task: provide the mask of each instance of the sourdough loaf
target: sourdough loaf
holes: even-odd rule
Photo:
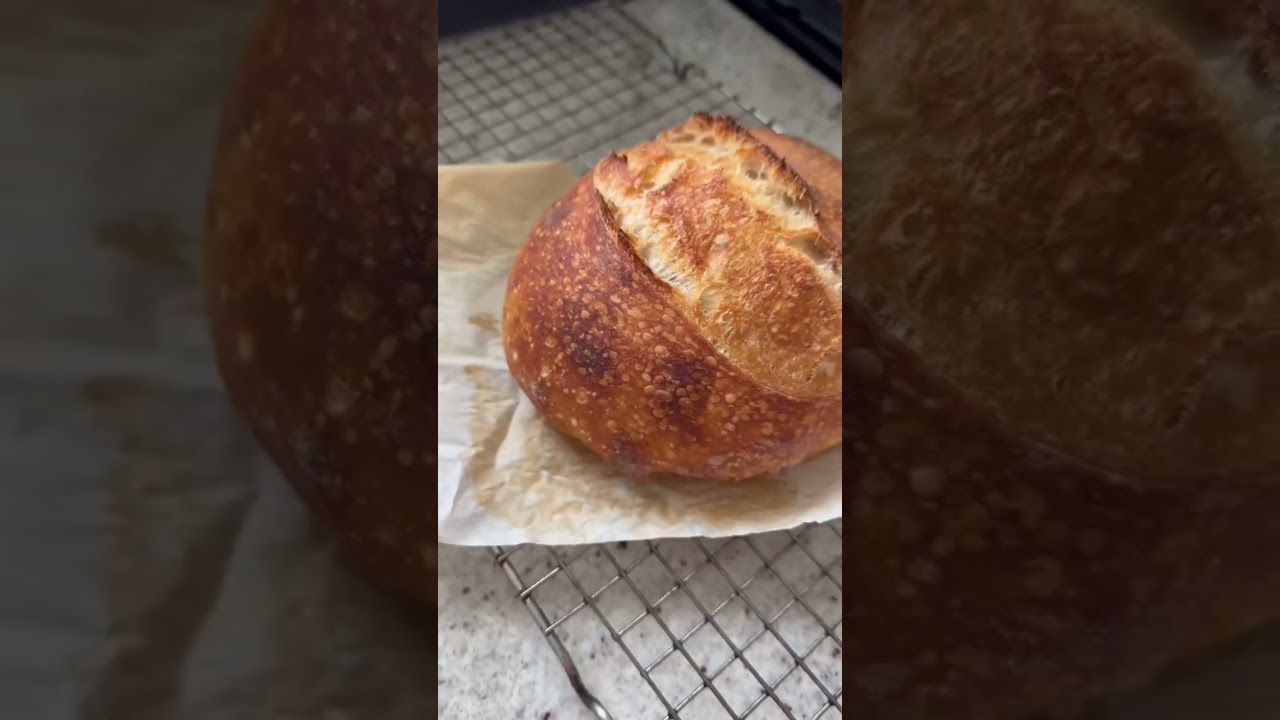
[[[653,141],[605,158],[542,217],[520,252],[510,275],[503,315],[503,337],[508,365],[520,386],[549,423],[631,474],[665,473],[728,481],[779,470],[838,443],[840,436],[841,351],[840,164],[835,158],[801,141],[764,130],[748,131],[728,118],[697,115]]]
[[[376,2],[269,0],[230,85],[218,136],[208,203],[205,254],[206,305],[219,368],[230,398],[268,453],[314,512],[375,577],[424,606],[435,601],[435,391],[432,377],[436,287],[436,0],[380,0]]]
[[[844,155],[851,185],[844,197],[848,390],[845,395],[846,467],[853,473],[844,565],[854,588],[846,602],[846,715],[869,719],[988,720],[1074,714],[1090,703],[1144,683],[1156,673],[1280,617],[1280,225],[1280,5],[1244,0],[861,0],[846,7]]]

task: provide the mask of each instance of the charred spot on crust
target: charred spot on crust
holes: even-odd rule
[[[617,335],[606,316],[586,299],[565,299],[561,307],[560,318],[550,326],[560,328],[567,332],[563,349],[566,353],[570,364],[581,380],[595,386],[597,391],[614,383],[616,372],[616,351],[610,349],[616,345]]]
[[[615,368],[614,362],[610,359],[603,343],[595,342],[592,334],[581,336],[574,342],[570,344],[569,355],[573,364],[586,379],[595,380],[603,380],[611,376]]]
[[[687,442],[699,442],[705,437],[705,427],[701,420],[705,415],[714,376],[704,363],[677,354],[663,370],[666,376],[665,384],[671,388],[657,402],[657,409],[662,410],[668,422],[678,430]]]

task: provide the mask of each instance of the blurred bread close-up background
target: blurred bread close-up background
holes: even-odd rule
[[[1280,17],[1273,3],[1180,1],[864,2],[846,5],[844,43],[845,279],[848,344],[863,344],[862,377],[845,385],[846,467],[856,468],[844,563],[861,582],[846,606],[851,714],[872,717],[1016,718],[1101,712],[1107,717],[1262,718],[1278,711],[1273,686],[1257,681],[1275,662],[1275,641],[1258,635],[1280,619],[1280,364],[1275,259],[1280,240],[1280,75],[1276,75]],[[1144,695],[1101,709],[1160,678]]]

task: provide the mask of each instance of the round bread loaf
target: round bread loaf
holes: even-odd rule
[[[333,1],[271,0],[249,41],[225,101],[208,198],[205,262],[206,304],[218,365],[230,398],[267,452],[308,504],[375,577],[424,605],[435,599],[435,391],[432,378],[436,287],[436,1],[412,0]]]
[[[1280,5],[1239,0],[860,0],[846,10],[844,143],[851,190],[844,196],[849,380],[845,466],[854,474],[844,563],[857,588],[846,601],[846,716],[901,720],[997,720],[1074,714],[1087,704],[1142,684],[1165,668],[1280,618],[1280,215]]]
[[[550,424],[632,475],[667,474],[730,481],[779,470],[839,443],[841,428],[841,170],[839,161],[809,144],[765,130],[748,131],[727,118],[698,115],[650,142],[604,159],[544,215],[519,253],[509,280],[503,315],[503,337],[508,364],[515,379]]]

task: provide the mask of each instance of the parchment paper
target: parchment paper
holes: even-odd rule
[[[775,530],[838,517],[842,511],[841,458],[838,447],[779,475],[730,484],[683,479],[631,480],[575,442],[546,426],[506,369],[499,329],[507,277],[518,250],[544,211],[578,179],[568,168],[554,162],[509,165],[445,167],[439,169],[439,489],[439,537],[442,542],[465,545],[530,543],[569,544],[667,537],[740,535]]]

